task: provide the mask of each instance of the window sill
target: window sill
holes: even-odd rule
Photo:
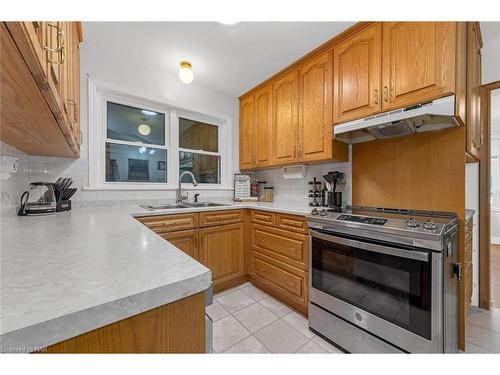
[[[129,186],[110,186],[82,187],[82,191],[173,191],[177,190],[178,186],[169,185],[165,186]],[[219,185],[214,186],[199,184],[196,188],[191,184],[182,184],[182,190],[208,191],[212,191],[216,190],[221,191],[232,191],[234,187],[230,187]]]

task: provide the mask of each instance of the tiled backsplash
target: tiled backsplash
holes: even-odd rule
[[[88,158],[75,159],[38,156],[32,156],[21,153],[7,145],[0,142],[0,181],[1,203],[3,208],[18,205],[21,195],[28,187],[30,182],[39,181],[55,182],[60,176],[73,178],[73,187],[78,189],[72,199],[75,207],[94,205],[120,205],[135,202],[151,203],[157,200],[165,201],[175,199],[176,190],[132,191],[106,191],[84,190],[88,185]],[[200,191],[201,198],[232,198],[232,191]],[[193,196],[192,191],[188,195]]]
[[[330,171],[338,171],[343,172],[346,176],[346,184],[343,193],[343,206],[351,202],[351,163],[331,163],[333,164],[310,165],[307,169],[307,174],[305,178],[293,179],[284,179],[282,169],[277,169],[257,171],[253,175],[258,179],[262,181],[266,181],[266,186],[274,186],[274,200],[279,201],[288,201],[296,203],[308,202],[308,195],[310,187],[307,183],[315,177],[320,181],[323,182],[322,176]]]
[[[18,205],[21,194],[27,189],[30,182],[39,181],[55,182],[59,177],[71,177],[74,181],[72,186],[78,189],[72,199],[75,207],[101,205],[121,205],[133,202],[149,202],[171,200],[175,198],[175,190],[141,191],[98,191],[84,190],[88,185],[88,158],[77,159],[35,156],[26,155],[0,142],[0,181],[1,203],[4,208]],[[345,173],[347,182],[343,194],[343,203],[348,204],[351,200],[351,163],[338,163],[336,164],[325,164],[308,166],[307,177],[300,179],[283,179],[282,169],[272,169],[253,172],[258,179],[267,181],[266,186],[274,186],[274,199],[278,201],[287,201],[300,204],[308,201],[307,197],[309,189],[308,182],[315,177],[321,180],[321,176],[328,172],[337,170]],[[200,191],[201,199],[231,199],[233,191]],[[195,193],[190,192],[190,197]],[[13,167],[15,163],[15,171]]]

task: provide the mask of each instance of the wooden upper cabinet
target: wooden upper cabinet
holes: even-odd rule
[[[303,161],[314,161],[331,159],[332,153],[332,68],[332,53],[330,51],[314,58],[299,69],[299,144],[298,157]]]
[[[272,141],[272,161],[273,165],[279,165],[297,161],[298,159],[297,153],[298,137],[298,70],[293,70],[273,82],[273,105],[274,111]]]
[[[482,139],[481,114],[481,50],[482,44],[478,22],[468,22],[467,29],[467,119],[467,124],[466,138],[467,140],[466,149],[468,156],[472,157],[472,161],[479,160],[480,158]]]
[[[251,95],[240,101],[240,111],[239,134],[239,159],[240,169],[247,169],[252,167],[254,163],[253,161],[254,157],[253,154],[254,132],[254,95]]]
[[[383,94],[382,111],[403,107],[444,96],[453,92],[455,81],[455,38],[456,24],[449,22],[383,22],[382,78]]]
[[[79,111],[79,83],[80,77],[79,68],[79,44],[82,40],[81,24],[77,22],[66,22],[52,21],[46,22],[30,21],[28,22],[8,22],[4,23],[12,38],[22,59],[28,68],[32,79],[38,87],[52,115],[53,124],[44,124],[43,130],[39,128],[37,132],[49,133],[53,134],[56,131],[62,133],[69,147],[56,146],[56,142],[39,145],[45,141],[27,128],[24,129],[25,139],[21,142],[16,141],[11,145],[27,153],[49,156],[78,157],[80,140]],[[21,123],[28,123],[32,121],[29,117],[36,114],[25,111],[22,118],[8,118],[6,124]],[[27,87],[19,86],[15,88],[19,93]]]
[[[254,95],[255,101],[254,134],[254,167],[262,167],[270,165],[271,161],[272,120],[273,116],[272,89],[272,85],[270,84],[256,91]]]
[[[363,29],[335,46],[333,52],[333,88],[334,96],[333,112],[333,123],[339,123],[365,117],[381,111],[381,73],[382,27],[381,23],[376,23]]]

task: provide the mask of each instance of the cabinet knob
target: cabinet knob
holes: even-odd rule
[[[384,101],[387,102],[388,102],[388,87],[386,86],[384,86],[384,94],[383,92],[384,97]]]

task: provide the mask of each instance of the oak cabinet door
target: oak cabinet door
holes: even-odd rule
[[[403,107],[444,96],[453,92],[454,86],[455,62],[455,44],[456,24],[451,22],[385,22],[383,26],[383,38],[382,71],[383,93],[382,110],[388,110]]]
[[[272,120],[273,116],[272,95],[272,85],[270,84],[255,92],[254,97],[255,97],[254,138],[255,162],[255,166],[258,167],[269,166],[271,162],[270,150],[272,142]]]
[[[376,23],[352,35],[333,48],[333,90],[334,94],[333,115],[333,123],[341,123],[371,115],[381,111],[381,78],[382,60],[381,56],[382,48],[382,23]]]
[[[481,49],[479,31],[476,22],[469,22],[467,26],[467,115],[467,121],[466,125],[467,129],[467,151],[474,159],[479,160],[480,158],[482,138],[481,117],[481,54]]]
[[[54,21],[46,22],[47,34],[47,45],[49,49],[47,52],[47,83],[58,108],[52,108],[56,116],[64,118],[64,109],[63,111],[65,89],[64,84],[64,70],[66,67],[66,55],[67,51],[66,40],[66,27],[64,22]]]
[[[167,240],[172,244],[177,247],[191,257],[198,260],[198,252],[197,245],[198,237],[197,230],[187,230],[185,231],[181,231],[161,234],[162,237]]]
[[[273,120],[272,151],[273,155],[272,160],[273,165],[280,165],[297,161],[298,127],[298,72],[294,70],[273,82],[273,102],[274,116]]]
[[[332,54],[330,51],[312,59],[299,69],[299,158],[303,161],[314,161],[330,159],[332,155],[332,67]]]
[[[240,276],[244,275],[244,223],[231,224],[213,227],[205,228],[199,230],[199,261],[211,270],[214,286],[218,284]]]
[[[255,103],[253,94],[250,96],[245,98],[240,101],[239,145],[240,144],[239,150],[240,152],[239,159],[240,169],[247,169],[254,166],[253,143],[254,145],[254,109]]]

